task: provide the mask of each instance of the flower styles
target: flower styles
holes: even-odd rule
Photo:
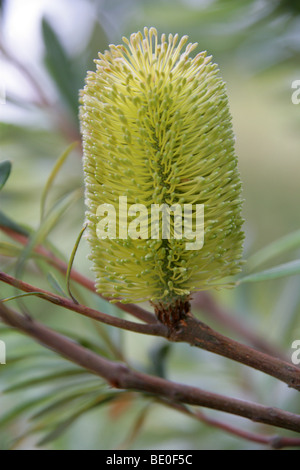
[[[88,238],[90,245],[97,290],[110,298],[129,302],[150,301],[162,311],[175,306],[184,306],[193,292],[210,288],[231,285],[227,278],[240,271],[243,240],[240,191],[241,186],[234,146],[234,138],[224,80],[220,77],[218,67],[205,52],[198,53],[193,59],[189,56],[198,44],[187,44],[188,38],[162,34],[160,43],[156,30],[144,28],[144,37],[141,32],[130,35],[130,40],[123,38],[124,45],[112,46],[96,60],[97,71],[88,73],[85,87],[81,94],[81,109],[80,114],[84,148],[84,166],[88,228]],[[204,246],[198,250],[186,250],[186,238],[175,238],[175,217],[171,222],[171,235],[167,238],[148,238],[141,235],[141,239],[98,237],[97,226],[99,222],[98,207],[104,204],[118,206],[120,197],[127,198],[128,205],[141,204],[150,210],[153,205],[204,205]],[[122,228],[122,216],[117,213],[117,225]]]

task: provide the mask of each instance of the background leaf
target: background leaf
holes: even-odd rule
[[[3,188],[7,181],[10,175],[11,171],[11,166],[12,168],[11,162],[7,161],[3,161],[5,162],[0,162],[0,190]]]
[[[56,162],[54,167],[49,176],[43,191],[41,198],[41,221],[44,217],[44,214],[45,210],[46,200],[49,192],[57,175],[62,167],[64,163],[72,151],[73,150],[78,146],[78,142],[73,142],[75,143],[70,144],[67,149],[63,152]]]
[[[0,255],[8,257],[17,257],[19,256],[21,252],[21,248],[18,246],[11,243],[5,242],[0,242]]]
[[[22,226],[14,221],[1,211],[0,212],[0,226],[10,229],[18,234],[25,236],[29,236],[30,232],[26,227]]]
[[[46,66],[58,89],[65,103],[69,108],[75,118],[78,112],[78,90],[77,83],[74,83],[71,62],[60,40],[51,25],[46,18],[43,18],[42,23],[42,28],[45,47],[46,48],[45,61]]]
[[[31,254],[35,247],[43,243],[46,238],[49,234],[54,228],[66,210],[82,196],[82,191],[83,190],[79,189],[66,196],[66,197],[59,201],[57,203],[48,215],[46,219],[43,220],[38,229],[31,237],[28,243],[25,247],[18,261],[17,272],[17,277],[20,278],[26,261],[30,258]]]
[[[274,267],[267,270],[252,274],[251,274],[240,279],[237,284],[247,283],[248,282],[258,282],[276,279],[294,275],[300,274],[300,260],[296,260],[291,262]]]
[[[99,396],[91,401],[85,400],[88,403],[86,403],[72,414],[65,420],[64,420],[57,425],[54,430],[44,437],[38,444],[39,446],[43,446],[48,444],[55,440],[59,437],[77,420],[84,414],[97,407],[103,406],[110,402],[116,398],[112,393],[107,395]]]
[[[247,263],[247,269],[251,271],[252,270],[272,259],[285,253],[295,249],[300,248],[300,230],[297,230],[275,241],[269,245],[267,247],[263,248],[253,255],[248,258]]]

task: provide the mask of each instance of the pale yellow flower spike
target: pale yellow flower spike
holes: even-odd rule
[[[128,302],[152,301],[162,318],[168,312],[179,312],[187,309],[188,300],[194,291],[232,285],[228,278],[240,271],[243,240],[240,191],[241,187],[234,147],[234,138],[225,86],[217,66],[205,52],[198,53],[194,58],[189,57],[198,45],[189,43],[186,35],[179,40],[178,35],[162,35],[160,43],[155,28],[144,28],[144,35],[140,32],[132,34],[129,39],[123,38],[124,45],[112,46],[95,61],[98,70],[88,73],[85,87],[81,94],[81,128],[83,137],[88,236],[98,292],[110,298]],[[103,203],[117,208],[121,197],[126,197],[128,206],[142,203],[150,213],[152,204],[204,205],[204,246],[198,250],[187,250],[187,238],[177,239],[171,236],[179,226],[172,218],[170,237],[166,239],[151,239],[144,236],[138,239],[116,237],[99,239],[97,235],[98,209]],[[125,229],[124,221],[117,211],[116,222]],[[150,234],[150,220],[146,228]]]

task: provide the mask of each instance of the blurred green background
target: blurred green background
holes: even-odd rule
[[[237,143],[236,147],[243,186],[245,229],[246,233],[245,258],[279,237],[299,229],[300,107],[292,104],[292,82],[300,78],[300,1],[290,0],[161,0],[2,0],[0,22],[0,83],[6,87],[6,105],[0,105],[0,159],[13,161],[13,172],[0,197],[0,210],[17,222],[35,229],[39,227],[41,194],[55,161],[71,142],[79,139],[77,114],[78,91],[83,85],[86,71],[94,68],[93,59],[111,43],[120,43],[123,35],[155,25],[159,32],[188,34],[191,41],[199,43],[198,50],[207,50],[219,65],[227,86]],[[119,447],[161,449],[254,449],[258,446],[227,435],[156,404],[149,406],[145,398],[128,393],[124,398],[94,409],[70,422],[64,433],[45,447],[59,449],[113,449]],[[300,412],[300,404],[295,392],[271,379],[212,355],[181,345],[173,345],[165,352],[165,342],[104,329],[114,344],[121,344],[128,361],[139,369],[156,372],[158,362],[164,360],[168,378],[261,403]],[[300,337],[300,304],[299,275],[287,279],[240,286],[234,290],[215,294],[218,301],[244,323],[291,355],[291,343]],[[60,386],[62,392],[80,387],[81,377],[72,376],[58,385],[59,379],[36,386],[21,386],[17,392],[0,395],[0,449],[9,448],[15,439],[22,436],[15,448],[35,448],[44,428],[53,426],[51,419],[31,436],[27,431],[36,425],[29,420],[32,404],[8,421],[7,413],[18,405],[48,397]],[[8,345],[8,366],[0,366],[0,392],[15,384],[70,366],[17,335],[0,330]],[[104,347],[108,346],[92,323],[34,299],[26,299],[25,305],[39,320],[72,334],[74,338]],[[68,260],[84,219],[83,198],[68,208],[48,238]],[[83,185],[80,150],[73,150],[61,171],[50,196],[49,206]],[[83,240],[74,265],[79,271],[91,277],[87,246]],[[51,288],[34,265],[29,261],[24,278],[43,287]],[[116,309],[78,289],[88,305],[96,306],[109,313],[119,314]],[[224,421],[263,433],[265,428],[223,414]],[[15,261],[0,255],[0,269],[14,273]],[[60,412],[67,415],[78,408],[78,402],[62,405]],[[286,262],[298,256],[294,251],[278,258],[275,262]],[[14,290],[1,286],[1,298],[14,294]],[[7,237],[0,233],[0,241],[8,241]],[[63,285],[63,277],[57,280]]]

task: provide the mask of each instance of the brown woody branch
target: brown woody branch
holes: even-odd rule
[[[106,324],[130,331],[145,334],[165,337],[174,342],[184,342],[194,346],[230,359],[253,368],[284,382],[290,387],[300,391],[300,370],[299,368],[280,359],[270,356],[240,343],[218,333],[205,324],[199,321],[189,313],[184,320],[180,323],[179,328],[170,328],[160,323],[144,325],[132,322],[108,315],[102,313],[89,307],[77,304],[70,300],[37,288],[26,283],[18,280],[0,271],[0,281],[17,288],[25,292],[39,293],[40,297],[52,303],[75,312]]]
[[[111,361],[101,357],[48,328],[9,309],[0,301],[0,317],[4,323],[30,336],[47,347],[71,361],[102,378],[106,380],[112,387],[122,389],[140,391],[169,400],[173,402],[189,404],[217,410],[247,418],[253,421],[293,431],[300,432],[300,416],[274,408],[231,398],[192,387],[176,383],[146,374],[134,371],[123,364]]]
[[[185,342],[191,345],[222,356],[243,364],[267,374],[284,382],[290,387],[300,391],[300,369],[292,364],[278,358],[270,356],[257,350],[229,338],[217,332],[198,320],[190,314],[188,314],[181,329],[171,332],[170,340],[178,342]]]
[[[226,328],[231,332],[237,333],[237,335],[247,341],[255,348],[272,356],[279,357],[282,359],[286,360],[285,354],[256,333],[252,331],[250,327],[235,317],[232,312],[229,312],[220,305],[209,292],[202,291],[204,292],[199,292],[193,297],[192,306],[201,310],[201,313],[211,320],[214,320]]]

